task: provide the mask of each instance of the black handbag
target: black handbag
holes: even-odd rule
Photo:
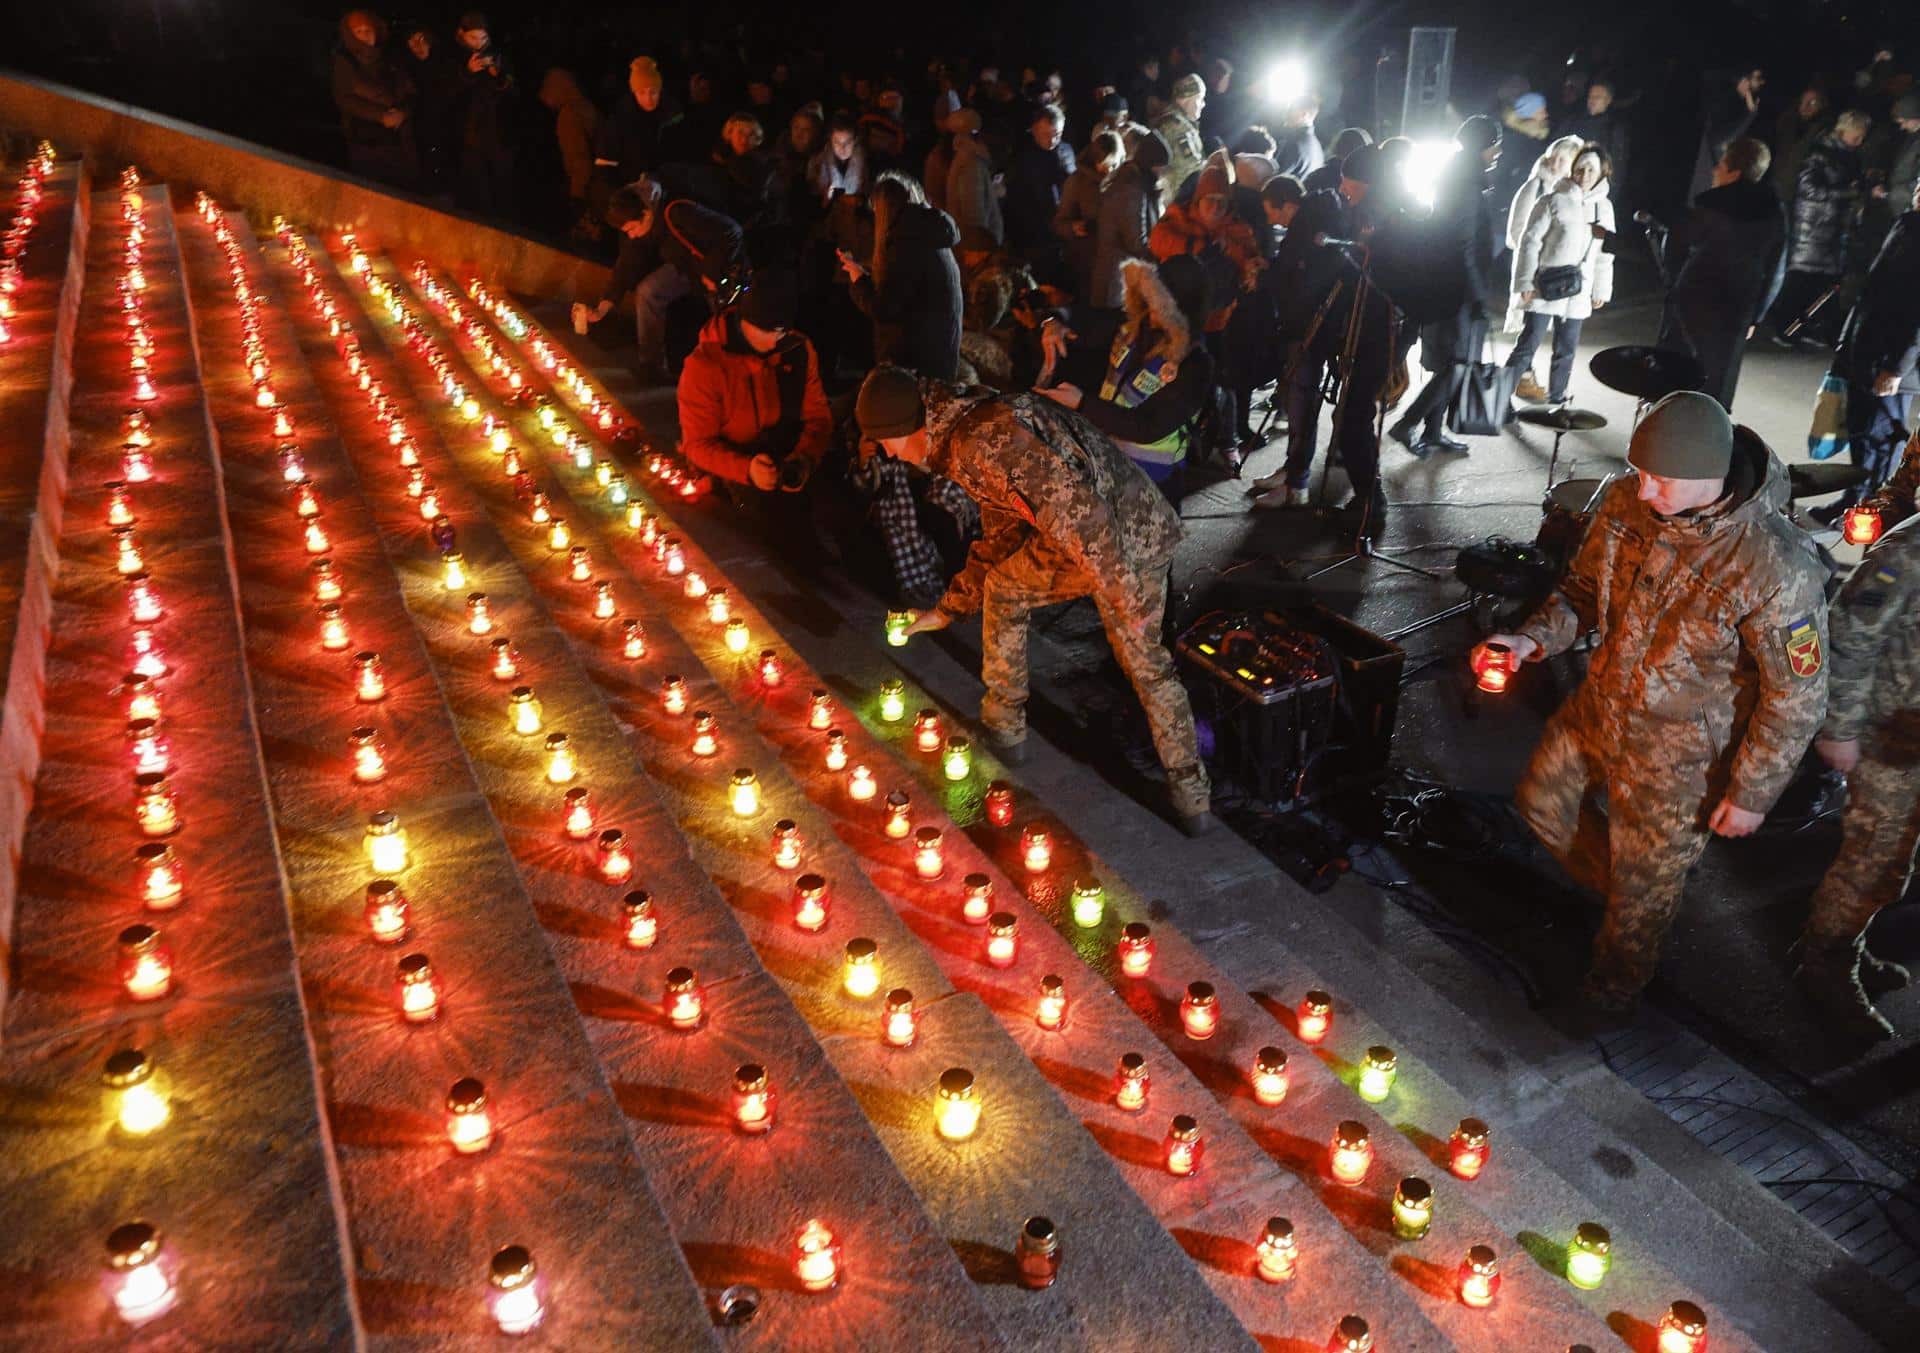
[[[1585,264],[1591,253],[1593,241],[1590,230],[1587,246],[1579,263],[1539,268],[1534,275],[1534,289],[1538,299],[1550,302],[1567,300],[1579,294],[1584,284],[1583,276]],[[1597,222],[1597,209],[1594,217]]]
[[[1551,302],[1566,300],[1578,295],[1583,285],[1583,263],[1542,268],[1535,273],[1534,289],[1538,299]]]
[[[1514,390],[1522,374],[1521,369],[1483,361],[1467,364],[1465,377],[1449,411],[1448,426],[1453,432],[1465,436],[1496,436],[1508,420]]]

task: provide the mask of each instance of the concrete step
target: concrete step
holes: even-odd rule
[[[249,668],[292,899],[300,975],[313,1023],[313,1049],[352,1239],[360,1339],[383,1346],[420,1347],[477,1341],[496,1333],[487,1308],[489,1264],[502,1245],[525,1245],[544,1275],[544,1338],[574,1345],[712,1346],[711,1320],[631,1147],[625,1117],[575,1014],[570,992],[448,710],[441,671],[417,634],[407,604],[411,578],[371,519],[256,259],[236,234],[230,258],[201,214],[178,213],[211,422],[236,550],[249,562],[238,578]],[[385,691],[367,700],[354,656],[320,648],[310,549],[277,450],[298,446],[343,594],[338,604],[358,647],[377,651]],[[362,839],[373,813],[393,811],[410,838],[410,859],[394,876],[410,902],[410,931],[399,944],[375,942],[364,919],[366,889],[377,877]],[[449,1143],[449,1088],[469,1076],[483,1082],[492,1143],[467,1155]],[[403,953],[429,957],[441,1008],[430,1021],[404,1019],[395,979]],[[358,725],[373,727],[385,745],[385,777],[361,784],[347,740]],[[275,406],[262,408],[244,342],[247,319],[256,322]]]
[[[92,193],[88,168],[82,160],[56,158],[49,148],[35,148],[26,160],[0,168],[0,208],[10,232],[21,232],[0,269],[0,404],[0,619],[0,761],[13,771],[0,779],[0,848],[8,860],[17,860],[37,770],[45,712],[45,674],[51,598],[67,488],[69,416],[73,346],[86,262],[87,218]],[[10,932],[14,908],[16,874],[0,871],[0,937]],[[0,964],[0,1010],[5,1007],[9,976]]]
[[[73,385],[51,455],[72,446],[57,481],[66,498],[59,536],[45,669],[45,727],[35,762],[8,760],[9,778],[27,763],[40,766],[18,867],[18,907],[1,939],[11,976],[0,1054],[0,1267],[11,1276],[11,1298],[0,1302],[0,1345],[26,1350],[152,1346],[351,1347],[356,1323],[339,1192],[314,1079],[307,1026],[236,612],[233,545],[226,532],[165,186],[146,184],[130,200],[144,235],[138,305],[152,340],[150,400],[137,403],[121,295],[130,225],[118,190],[96,193],[76,219],[92,218],[72,340]],[[121,446],[130,407],[150,420],[154,476],[127,489],[140,554],[165,613],[147,625],[170,669],[156,678],[179,828],[167,838],[143,835],[135,818],[128,725],[129,592],[108,520],[111,482],[125,478]],[[141,1219],[157,1228],[163,1252],[144,1273],[170,1273],[174,1310],[135,1337],[117,1315],[105,1265],[110,1232]],[[133,924],[152,924],[172,958],[170,991],[136,1003],[121,984],[119,936]],[[135,1109],[125,1130],[119,1092],[102,1087],[107,1059],[126,1048],[144,1053],[164,1122]],[[166,844],[186,878],[184,896],[155,911],[135,867],[136,848]],[[53,272],[35,274],[29,296],[50,307],[60,286]],[[24,693],[8,689],[9,719]]]
[[[1781,1333],[1819,1328],[1822,1322],[1844,1334],[1858,1336],[1859,1329],[1834,1311],[1834,1305],[1850,1306],[1813,1294],[1789,1265],[1775,1261],[1716,1215],[1713,1230],[1719,1244],[1702,1263],[1698,1246],[1687,1242],[1698,1237],[1699,1224],[1663,1229],[1661,1263],[1645,1267],[1641,1296],[1655,1311],[1679,1292],[1704,1290],[1701,1284],[1725,1283],[1730,1273],[1736,1275],[1726,1307],[1736,1320],[1744,1318],[1749,1307],[1744,1299],[1758,1283],[1752,1276],[1756,1270],[1776,1269],[1773,1279],[1790,1283],[1804,1299],[1797,1308],[1794,1302],[1774,1300],[1781,1317],[1770,1324]],[[1519,1159],[1507,1163],[1527,1185],[1517,1191],[1494,1188],[1485,1192],[1486,1201],[1517,1241],[1542,1235],[1531,1227],[1546,1228],[1557,1213],[1566,1213],[1563,1232],[1569,1232],[1575,1222],[1595,1215],[1606,1216],[1599,1203],[1581,1201],[1590,1197],[1606,1200],[1608,1207],[1620,1209],[1612,1215],[1631,1215],[1636,1203],[1625,1196],[1633,1190],[1616,1189],[1591,1162],[1584,1172],[1574,1171],[1578,1187],[1568,1187],[1565,1181],[1554,1179],[1526,1151],[1527,1142],[1518,1146]],[[860,635],[879,633],[879,614],[868,604],[860,614],[872,629],[854,627],[852,644],[836,644],[822,638],[822,627],[809,628],[804,621],[793,632],[803,635],[802,647],[820,655],[824,666],[849,685],[872,690],[885,666],[874,660],[875,648],[860,641]],[[1180,868],[1160,870],[1157,890],[1174,895],[1192,891],[1190,866],[1208,851],[1196,851],[1178,843],[1142,813],[1126,814],[1123,824],[1108,822],[1113,834],[1125,834],[1135,845],[1134,855],[1154,853],[1163,860],[1178,859]],[[748,590],[757,596],[791,594],[791,584],[763,566],[756,572],[746,572],[765,555],[751,542],[734,541],[732,552],[723,552],[720,567],[737,581],[754,581]],[[1440,1113],[1429,1126],[1414,1125],[1413,1138],[1432,1144],[1436,1135],[1443,1137],[1460,1115],[1456,1108],[1463,1102],[1470,1108],[1477,1102],[1492,1104],[1505,1102],[1497,1087],[1480,1087],[1475,1084],[1489,1080],[1484,1065],[1462,1077],[1462,1083],[1475,1088],[1471,1096],[1452,1098],[1456,1110],[1451,1118]],[[942,783],[932,758],[907,758],[905,764],[917,766],[923,789],[940,793],[952,788]],[[1665,1171],[1629,1154],[1628,1169],[1643,1169],[1648,1178],[1648,1192],[1657,1197],[1661,1190],[1653,1182],[1666,1179]],[[1277,878],[1270,866],[1254,857],[1254,867],[1248,871],[1250,886],[1266,888],[1268,879]],[[1097,792],[1078,794],[1079,803],[1107,807],[1114,796]],[[836,596],[828,604],[811,609],[813,614],[822,614],[848,599]],[[1832,1246],[1819,1242],[1813,1252],[1824,1259],[1832,1254]],[[1831,1288],[1830,1272],[1823,1271],[1816,1280],[1823,1289]],[[1667,1265],[1677,1263],[1687,1272],[1684,1284]],[[1774,1206],[1781,1219],[1794,1226],[1791,1215]],[[1171,876],[1187,872],[1188,887]],[[834,630],[835,638],[846,635],[847,625]],[[1586,1133],[1573,1133],[1568,1140],[1585,1140]],[[1502,1123],[1503,1152],[1513,1154],[1503,1141],[1507,1137]],[[519,325],[529,322],[524,314],[514,316]],[[1164,846],[1174,846],[1171,856],[1161,853]],[[1545,1254],[1544,1246],[1530,1242],[1532,1248]],[[1355,1050],[1366,1045],[1364,1040],[1352,1042]],[[1424,1063],[1418,1076],[1431,1075]],[[1716,1326],[1724,1323],[1725,1315],[1716,1315]],[[1769,1200],[1754,1195],[1754,1200],[1771,1205]],[[1731,1268],[1721,1265],[1720,1260],[1734,1261]],[[1298,895],[1284,879],[1276,880]],[[1223,952],[1235,946],[1231,941],[1222,947]],[[703,534],[697,525],[693,534]],[[1483,1115],[1494,1116],[1490,1108]]]
[[[1050,1094],[1035,1094],[1020,1047],[1007,1039],[969,1040],[942,1031],[970,1013],[884,899],[864,887],[858,865],[775,775],[776,756],[748,732],[749,719],[720,699],[698,658],[679,645],[635,580],[613,564],[613,545],[584,517],[574,541],[590,552],[595,576],[614,584],[620,615],[640,615],[649,630],[649,653],[641,664],[625,660],[615,648],[618,623],[590,616],[591,589],[567,578],[564,563],[531,525],[472,425],[438,399],[423,416],[438,423],[468,490],[491,506],[499,538],[601,692],[610,715],[575,697],[572,682],[556,688],[570,739],[581,729],[596,747],[630,741],[667,811],[665,829],[683,834],[694,861],[735,908],[745,934],[808,1022],[876,1125],[896,1123],[940,1147],[932,1156],[922,1148],[894,1157],[964,1263],[990,1273],[976,1288],[1016,1346],[1057,1335],[1061,1305],[1089,1305],[1126,1282],[1144,1283],[1158,1297],[1139,1306],[1127,1337],[1152,1344],[1198,1329],[1228,1346],[1243,1336],[1172,1240],[1156,1229],[1098,1149]],[[1095,1215],[1137,1240],[1078,1253],[1052,1300],[1042,1300],[1004,1280],[1011,1242],[1027,1216],[1050,1215],[1068,1236],[1091,1232]],[[876,941],[885,987],[907,986],[922,1011],[922,1042],[909,1057],[881,1043],[876,1000],[849,1000],[842,990],[840,949],[855,934]],[[771,864],[768,823],[782,815],[795,815],[810,846],[806,866],[834,880],[834,921],[826,937],[810,938],[795,930],[787,897],[792,877]],[[943,1068],[928,1061],[965,1044],[969,1065],[992,1096],[994,1132],[955,1149],[932,1131],[933,1088]],[[688,748],[688,718],[666,715],[657,694],[662,673],[685,672],[692,702],[719,712],[721,753],[702,758]],[[765,807],[748,822],[726,811],[726,782],[740,763],[760,767]],[[1038,1189],[1013,1143],[1015,1124],[1046,1142],[1062,1178]],[[610,749],[596,755],[594,775],[619,755]],[[504,412],[475,386],[484,414]],[[371,275],[397,281],[376,257]],[[834,1172],[823,1170],[816,1184],[836,1188]],[[900,1087],[917,1081],[916,1092],[904,1100]],[[532,467],[538,446],[523,440]]]

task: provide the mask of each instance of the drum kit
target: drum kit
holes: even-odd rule
[[[1554,433],[1541,528],[1535,544],[1566,562],[1578,547],[1609,483],[1614,477],[1557,479],[1557,466],[1561,441],[1567,433],[1599,431],[1608,425],[1608,419],[1596,412],[1569,407],[1521,409],[1517,421]],[[1698,389],[1705,375],[1701,364],[1687,353],[1645,345],[1624,345],[1603,350],[1590,359],[1590,371],[1601,384],[1636,398],[1635,425],[1652,405],[1675,391]],[[1790,497],[1796,501],[1844,491],[1865,481],[1868,472],[1851,464],[1822,463],[1789,466]]]

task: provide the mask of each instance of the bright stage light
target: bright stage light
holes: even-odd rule
[[[1291,105],[1309,92],[1307,66],[1299,57],[1288,57],[1275,62],[1268,70],[1261,83],[1261,92],[1268,103],[1283,107]]]
[[[1461,147],[1452,140],[1415,141],[1403,165],[1403,183],[1410,197],[1422,206],[1430,207],[1434,204],[1441,176],[1453,156],[1459,153]]]

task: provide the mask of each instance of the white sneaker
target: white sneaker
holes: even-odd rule
[[[1284,487],[1286,482],[1285,473],[1281,472],[1254,480],[1248,486],[1246,490],[1248,496],[1257,496]]]
[[[1283,485],[1257,495],[1252,500],[1252,507],[1257,510],[1271,510],[1302,507],[1309,504],[1309,491],[1305,489],[1288,488]]]

